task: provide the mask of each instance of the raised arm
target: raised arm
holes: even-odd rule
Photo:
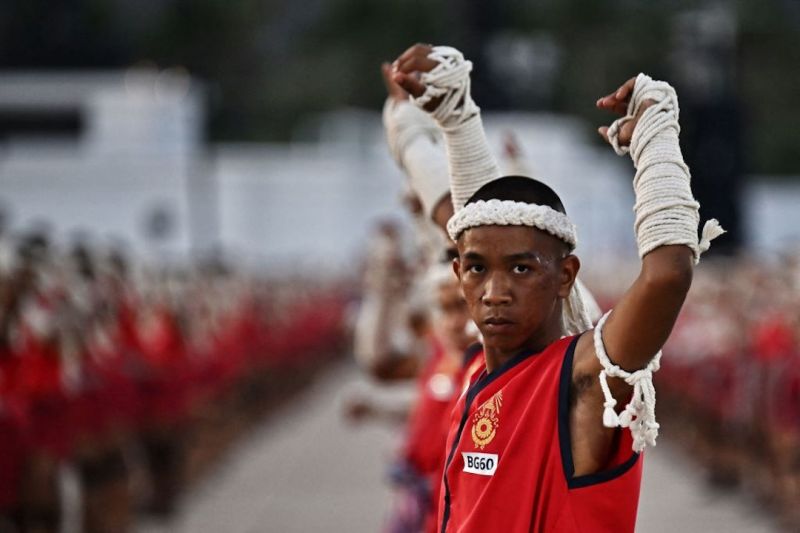
[[[656,108],[654,99],[642,98],[644,91],[638,91],[639,100],[631,102],[636,78],[631,78],[616,91],[596,102],[599,108],[625,115],[611,130],[604,126],[599,132],[622,153],[630,152],[637,170],[634,180],[636,221],[635,228],[642,263],[639,276],[623,296],[609,316],[602,331],[603,342],[610,358],[623,369],[637,370],[646,366],[663,345],[670,333],[691,284],[694,259],[697,252],[698,203],[694,200],[689,185],[690,175],[682,158],[678,142],[677,101],[673,106],[668,100],[674,96],[674,91],[662,90],[657,97],[666,101]],[[593,353],[588,353],[587,361],[599,364]],[[628,149],[634,136],[636,144],[634,153]]]
[[[483,185],[501,176],[500,171],[488,144],[483,128],[479,108],[471,98],[469,73],[472,67],[471,62],[465,60],[459,51],[449,47],[418,44],[406,50],[393,64],[393,79],[417,100],[417,104],[429,112],[442,131],[447,151],[453,207],[457,211],[462,208],[466,201]]]
[[[703,239],[698,243],[699,206],[691,192],[689,171],[683,160],[679,146],[678,103],[674,89],[667,84],[640,75],[629,80],[616,91],[597,101],[597,107],[625,115],[607,128],[600,128],[600,133],[620,155],[630,152],[636,171],[633,183],[635,194],[635,232],[642,262],[639,276],[610,313],[600,321],[592,335],[584,335],[576,350],[573,377],[576,382],[585,377],[601,375],[601,385],[595,388],[594,398],[605,406],[604,423],[607,427],[631,425],[634,430],[634,448],[642,449],[645,443],[653,444],[658,431],[653,409],[655,400],[650,373],[657,369],[661,348],[668,338],[691,284],[693,267],[711,239],[724,232],[715,221],[709,221],[703,231]],[[619,418],[614,411],[615,403],[632,395],[630,385],[634,386],[632,401]]]

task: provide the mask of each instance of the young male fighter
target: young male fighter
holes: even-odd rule
[[[470,97],[469,73],[472,67],[455,48],[414,45],[396,60],[394,77],[437,122],[443,133],[447,149],[455,214],[448,223],[449,235],[457,242],[459,258],[453,263],[472,316],[484,337],[485,370],[477,374],[453,411],[439,509],[440,531],[634,531],[641,472],[640,453],[646,444],[654,444],[657,431],[651,373],[658,368],[659,351],[668,336],[691,283],[693,265],[721,229],[714,222],[705,226],[701,243],[697,242],[698,206],[691,193],[688,173],[678,146],[677,99],[670,85],[639,75],[596,103],[601,108],[625,115],[601,133],[620,154],[629,151],[637,170],[634,180],[637,241],[642,262],[641,274],[615,307],[590,334],[580,334],[591,328],[574,282],[581,262],[572,253],[576,244],[575,229],[556,194],[543,183],[524,177],[501,177],[486,143],[478,108]],[[630,398],[621,414],[614,407]]]

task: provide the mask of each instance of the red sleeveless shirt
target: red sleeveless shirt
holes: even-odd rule
[[[440,532],[559,532],[621,533],[634,531],[640,486],[642,463],[639,456],[631,451],[631,436],[628,430],[621,431],[614,459],[609,469],[595,474],[574,476],[569,421],[572,366],[577,336],[556,341],[539,353],[520,353],[490,374],[483,368],[477,372],[453,411],[447,443],[447,460],[442,485],[438,519]]]

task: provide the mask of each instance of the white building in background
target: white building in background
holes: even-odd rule
[[[122,239],[136,249],[172,255],[184,254],[189,250],[187,181],[197,159],[204,125],[204,101],[201,92],[182,71],[131,70],[124,72],[98,73],[0,73],[0,123],[4,136],[0,145],[0,199],[14,227],[19,229],[45,222],[57,240],[69,239],[72,233],[82,232],[99,239]]]
[[[387,153],[378,112],[344,110],[321,117],[318,144],[204,143],[204,91],[182,71],[133,70],[119,73],[0,74],[0,200],[16,230],[44,221],[48,223],[56,240],[64,242],[80,231],[101,241],[123,240],[138,254],[180,259],[215,246],[253,263],[285,266],[298,264],[339,272],[357,268],[362,247],[376,217],[404,217],[399,204],[404,178]],[[501,161],[503,137],[513,131],[522,149],[529,172],[558,190],[579,230],[579,253],[591,266],[619,256],[635,258],[632,224],[631,163],[590,142],[591,128],[574,118],[556,115],[486,114],[485,122],[490,140]],[[745,227],[760,228],[749,235],[751,245],[770,252],[800,241],[799,185],[758,182],[747,193]]]

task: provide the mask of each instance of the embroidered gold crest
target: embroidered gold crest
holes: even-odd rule
[[[483,404],[480,407],[473,416],[473,423],[471,432],[472,440],[477,448],[483,449],[494,439],[499,423],[499,414],[502,403],[502,391],[499,391]]]

